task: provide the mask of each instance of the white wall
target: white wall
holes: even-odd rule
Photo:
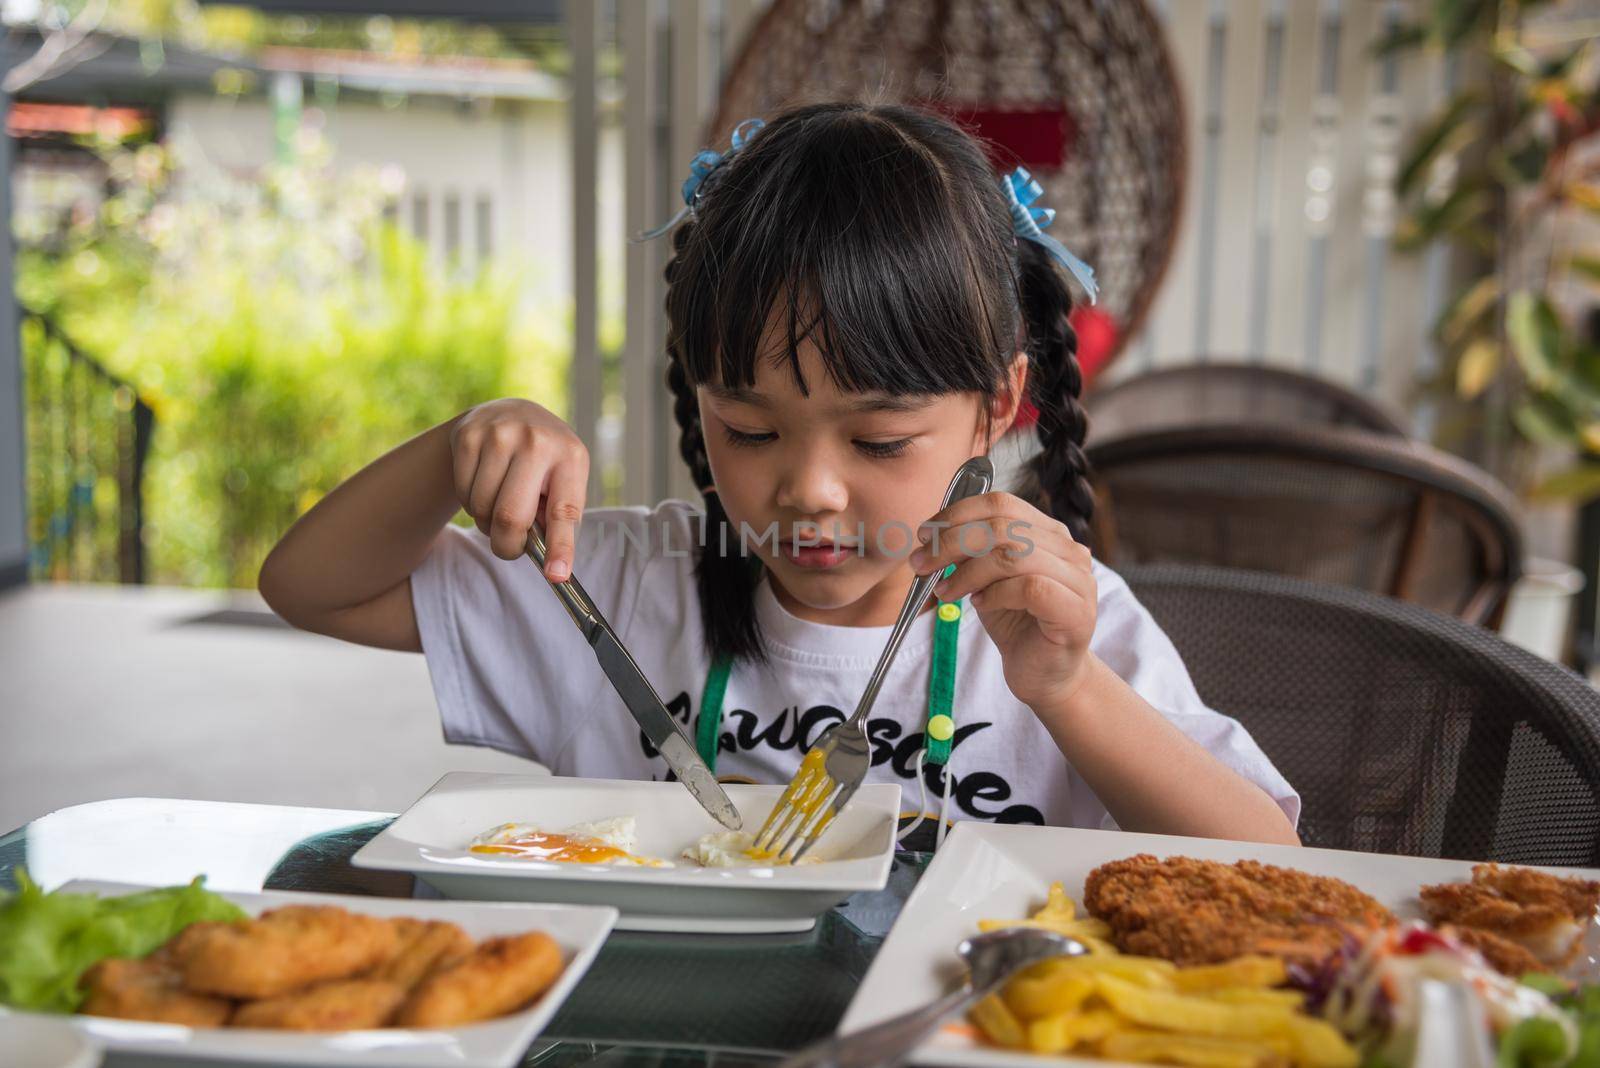
[[[459,248],[469,263],[479,255],[479,203],[487,204],[492,219],[488,250],[497,256],[511,254],[530,267],[530,297],[542,306],[564,307],[571,294],[572,250],[570,141],[564,101],[501,101],[466,107],[438,98],[412,98],[402,106],[389,109],[371,100],[342,100],[324,111],[307,106],[306,121],[320,122],[333,147],[336,167],[397,165],[407,180],[399,218],[412,231],[424,231],[430,245],[443,253],[452,214],[458,218]],[[190,97],[178,100],[169,112],[173,135],[192,138],[215,164],[248,173],[268,163],[274,156],[272,113],[267,100]],[[601,180],[616,191],[603,193],[602,204],[620,203],[620,134],[608,128],[601,138]],[[601,248],[621,248],[621,209],[601,212]]]

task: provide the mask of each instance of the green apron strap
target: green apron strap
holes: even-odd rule
[[[925,762],[942,766],[949,761],[955,732],[953,705],[960,621],[963,610],[961,602],[939,602],[936,610],[934,645],[930,668],[929,692],[925,730]],[[709,769],[715,773],[725,693],[731,672],[732,660],[723,658],[714,661],[709,668],[696,725],[696,748]],[[954,570],[953,565],[946,570],[946,576]]]
[[[721,658],[712,663],[706,679],[696,730],[696,746],[701,757],[711,771],[715,772],[723,704],[732,664],[731,659]]]
[[[925,762],[942,766],[949,760],[955,732],[953,704],[960,620],[963,610],[960,602],[939,601],[936,608],[935,632],[930,673],[925,739]],[[947,576],[954,567],[946,570]]]

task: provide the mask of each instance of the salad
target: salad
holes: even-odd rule
[[[1456,986],[1468,993],[1488,1031],[1496,1068],[1600,1068],[1600,986],[1574,983],[1547,972],[1532,972],[1515,979],[1491,969],[1478,952],[1450,935],[1420,921],[1363,932],[1348,932],[1343,949],[1315,967],[1290,966],[1290,984],[1306,992],[1308,1009],[1327,1020],[1363,1048],[1363,1068],[1404,1068],[1417,1063],[1420,1037],[1425,1023],[1424,987],[1430,980]]]

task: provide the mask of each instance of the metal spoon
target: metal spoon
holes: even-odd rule
[[[1088,954],[1088,947],[1079,941],[1041,928],[1017,927],[986,933],[963,941],[956,951],[968,966],[968,979],[957,989],[925,1007],[889,1019],[849,1035],[831,1037],[802,1050],[781,1062],[778,1068],[869,1068],[899,1064],[947,1018],[963,1011],[1001,987],[1012,975],[1031,965],[1050,958]]]

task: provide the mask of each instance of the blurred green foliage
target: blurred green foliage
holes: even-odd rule
[[[265,12],[249,4],[191,0],[48,0],[40,5],[36,23],[46,30],[74,23],[81,29],[92,23],[96,28],[149,40],[163,40],[203,50],[251,55],[268,46],[350,49],[415,60],[443,56],[530,59],[549,73],[565,73],[569,67],[561,22],[476,24],[449,18],[421,19],[386,15],[287,13]]]
[[[1433,338],[1445,357],[1434,389],[1448,403],[1444,445],[1478,444],[1476,458],[1516,487],[1540,496],[1580,500],[1600,497],[1600,344],[1583,315],[1593,314],[1600,262],[1592,221],[1600,215],[1600,43],[1585,19],[1540,18],[1552,0],[1428,0],[1376,44],[1379,56],[1428,49],[1455,55],[1464,66],[1463,86],[1415,132],[1397,175],[1396,192],[1407,213],[1395,236],[1401,250],[1449,247],[1469,269],[1433,327]],[[1549,476],[1537,474],[1543,454],[1580,456],[1580,463]]]
[[[19,219],[18,296],[27,307],[49,316],[74,344],[131,384],[155,411],[156,425],[145,485],[149,576],[152,582],[205,586],[252,586],[265,553],[293,520],[344,478],[395,444],[481,401],[508,394],[527,396],[564,415],[570,314],[528,306],[520,270],[499,262],[471,272],[439,261],[386,217],[397,193],[393,174],[334,172],[325,148],[302,143],[298,161],[243,179],[211,171],[163,145],[107,150],[114,191],[98,208],[61,219]],[[50,402],[30,393],[31,408]]]

